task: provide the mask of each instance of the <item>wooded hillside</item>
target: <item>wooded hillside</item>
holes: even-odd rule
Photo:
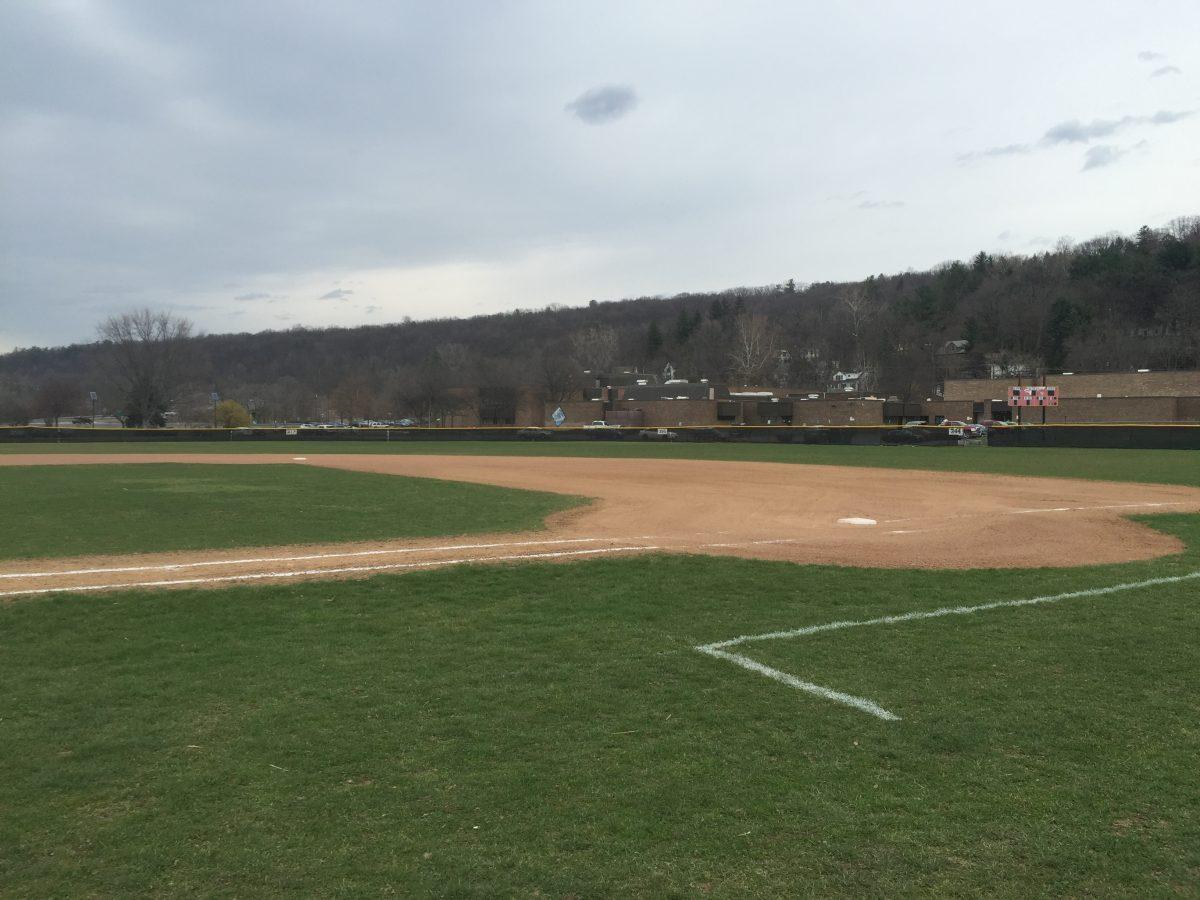
[[[211,390],[244,403],[263,421],[434,415],[452,388],[477,388],[483,398],[535,385],[550,399],[565,399],[589,381],[583,374],[627,365],[658,372],[669,361],[678,376],[739,384],[774,384],[825,391],[836,371],[864,372],[859,389],[906,399],[926,395],[946,375],[993,376],[1047,370],[1109,371],[1200,367],[1200,217],[1188,216],[1160,230],[1143,228],[1132,236],[1108,235],[1032,256],[979,255],[926,271],[874,276],[858,283],[779,284],[709,293],[598,302],[582,308],[552,307],[487,316],[370,326],[188,337],[179,376],[164,403],[184,417],[202,418]],[[85,412],[87,391],[96,390],[106,411],[123,412],[129,404],[111,367],[112,344],[99,343],[58,348],[28,348],[0,356],[0,422]]]

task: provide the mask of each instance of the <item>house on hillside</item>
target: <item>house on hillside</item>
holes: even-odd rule
[[[865,386],[867,373],[865,371],[847,372],[838,370],[832,377],[828,391],[838,393],[854,393],[862,390]]]

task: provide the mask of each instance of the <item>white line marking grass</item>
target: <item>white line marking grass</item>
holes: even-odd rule
[[[151,571],[172,571],[189,568],[267,563],[279,563],[403,554],[419,552],[455,552],[467,550],[533,546],[551,546],[584,543],[597,543],[610,539],[600,538],[580,538],[576,539],[563,539],[428,546],[389,548],[347,552],[314,554],[280,557],[265,557],[211,560],[142,566],[108,567],[38,572],[0,573],[0,579],[32,578]],[[654,540],[650,537],[624,538],[624,540]]]
[[[268,572],[197,578],[45,588],[0,592],[0,598],[58,593],[92,592],[108,590],[212,584],[232,582],[374,572],[447,566],[462,564],[525,560],[550,559],[611,553],[654,551],[660,547],[643,545],[484,557],[471,557],[413,563],[399,563],[361,566]]]
[[[938,521],[967,518],[993,517],[997,515],[1020,515],[1053,512],[1064,512],[1118,509],[1159,508],[1168,506],[1187,505],[1187,501],[1166,501],[1162,502],[1146,502],[1069,507],[1012,509],[991,511],[986,513],[968,513],[932,516],[921,516],[897,518],[883,520],[884,525],[904,522],[938,520]]]
[[[1200,578],[1200,570],[1177,576],[1169,576],[1102,587],[1016,600],[996,601],[970,606],[941,607],[933,610],[912,612],[861,620],[844,620],[787,630],[740,636],[726,640],[693,647],[696,651],[725,660],[809,694],[854,708],[887,721],[899,721],[900,717],[868,699],[844,693],[800,679],[792,675],[766,666],[740,654],[728,652],[727,648],[763,641],[798,638],[820,633],[859,627],[899,624],[956,615],[967,615],[996,609],[1040,605],[1078,598],[1103,596],[1121,592],[1183,582]]]

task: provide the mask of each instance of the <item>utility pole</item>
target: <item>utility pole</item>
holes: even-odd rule
[[[96,408],[98,397],[97,393],[94,390],[89,393],[92,408],[91,427],[94,428],[96,423]]]

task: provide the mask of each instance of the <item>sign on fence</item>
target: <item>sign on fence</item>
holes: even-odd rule
[[[1059,405],[1057,388],[1045,386],[1015,386],[1009,388],[1009,393],[1007,401],[1007,405],[1011,407],[1045,407],[1050,406],[1055,407]]]
[[[555,409],[551,416],[556,426],[561,426],[565,422],[567,417],[560,407]]]

